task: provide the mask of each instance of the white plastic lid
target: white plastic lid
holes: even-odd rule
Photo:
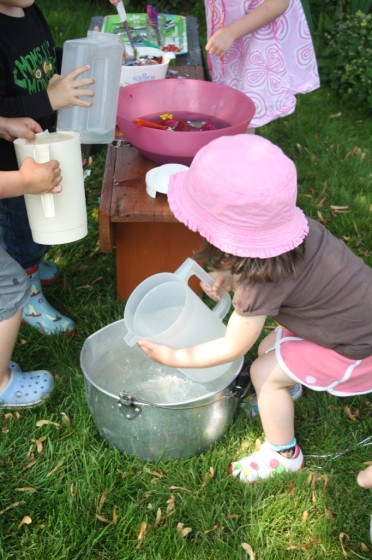
[[[177,172],[182,171],[189,169],[187,166],[180,164],[172,163],[174,164],[165,164],[154,168],[147,172],[145,180],[146,182],[146,190],[147,194],[153,198],[155,198],[157,192],[164,194],[167,194],[168,190],[169,182],[170,177]]]

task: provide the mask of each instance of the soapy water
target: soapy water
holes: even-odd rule
[[[185,132],[202,132],[204,131],[222,129],[231,126],[230,123],[212,115],[196,112],[185,112],[178,111],[170,113],[164,113],[163,115],[159,115],[159,113],[154,113],[140,117],[142,120],[158,124],[162,124],[170,128],[168,129]]]
[[[175,369],[167,367],[152,361],[140,350],[136,347],[128,348],[123,341],[123,348],[119,348],[109,351],[97,361],[90,375],[91,379],[102,389],[116,396],[124,392],[134,397],[136,401],[144,401],[157,404],[165,404],[186,402],[200,398],[210,392],[206,385],[191,381]]]

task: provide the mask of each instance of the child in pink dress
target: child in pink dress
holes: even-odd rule
[[[320,86],[315,54],[310,33],[300,0],[247,0],[239,2],[235,0],[205,0],[208,35],[209,39],[206,46],[212,81],[230,86],[248,95],[256,105],[256,112],[250,124],[252,129],[266,124],[273,120],[293,113],[296,105],[296,94],[310,92]]]

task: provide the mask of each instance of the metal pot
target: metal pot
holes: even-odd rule
[[[146,460],[183,458],[199,454],[217,441],[232,423],[241,397],[245,395],[249,386],[249,375],[242,371],[243,359],[236,360],[222,378],[203,385],[189,380],[175,369],[155,364],[138,347],[130,347],[125,344],[124,337],[127,331],[123,319],[105,327],[87,338],[81,350],[80,363],[84,375],[88,405],[98,430],[107,441],[124,452]]]

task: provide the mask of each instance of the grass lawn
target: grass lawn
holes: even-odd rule
[[[372,434],[372,401],[370,396],[343,399],[308,391],[296,404],[296,433],[306,457],[306,468],[296,475],[287,475],[252,485],[245,485],[229,477],[225,469],[230,461],[253,449],[262,432],[259,419],[249,420],[240,410],[233,425],[216,445],[199,456],[188,459],[147,463],[135,457],[130,457],[111,447],[101,438],[89,412],[79,358],[83,342],[90,334],[122,317],[124,304],[116,299],[114,254],[104,255],[99,251],[97,215],[106,147],[94,149],[89,166],[91,174],[86,180],[88,203],[89,233],[82,241],[52,248],[50,254],[61,266],[61,279],[44,290],[49,300],[59,310],[75,319],[78,331],[73,337],[45,337],[22,325],[14,357],[24,368],[47,368],[54,374],[57,386],[46,404],[36,409],[0,414],[0,560],[172,560],[251,559],[264,560],[341,560],[345,558],[372,558],[372,546],[369,540],[369,519],[372,512],[371,492],[360,489],[355,480],[357,473],[372,456],[370,447],[357,445]],[[346,241],[350,248],[372,265],[371,121],[361,112],[349,110],[322,88],[318,91],[300,97],[295,114],[264,127],[260,133],[279,144],[298,166],[299,182],[299,203],[309,216],[322,221],[332,232]],[[50,23],[57,42],[84,35],[91,15],[113,13],[108,4],[83,1],[76,17],[76,5],[67,0],[38,1]],[[350,452],[338,457],[334,456],[350,448]]]

